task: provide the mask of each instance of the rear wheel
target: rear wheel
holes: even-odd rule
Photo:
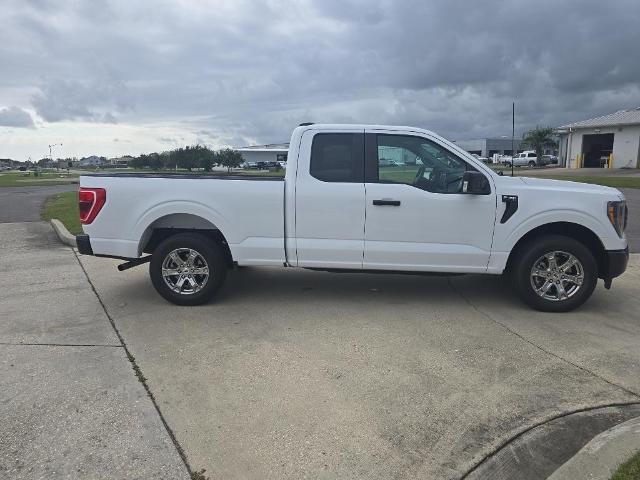
[[[520,296],[528,304],[539,311],[562,312],[573,310],[585,302],[591,295],[597,283],[598,273],[597,264],[590,250],[581,243],[571,238],[558,235],[548,235],[537,238],[522,246],[516,254],[511,274],[513,282]]]
[[[215,242],[201,234],[193,233],[181,233],[170,237],[165,240],[154,250],[150,265],[150,275],[153,285],[160,295],[172,303],[179,305],[199,305],[207,302],[213,297],[224,281],[226,274],[226,264],[222,250]]]
[[[529,167],[532,168],[536,166],[536,163],[534,161],[530,161],[528,164]]]

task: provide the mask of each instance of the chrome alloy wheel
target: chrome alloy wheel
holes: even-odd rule
[[[203,256],[195,250],[188,248],[179,248],[170,252],[164,259],[162,265],[162,277],[167,286],[174,292],[184,295],[191,295],[200,291],[206,284],[209,279],[210,273],[209,267]]]
[[[575,295],[581,287],[584,281],[584,269],[582,263],[572,254],[562,251],[553,251],[545,254],[536,260],[533,265],[530,275],[530,281],[533,288],[537,295],[547,300],[554,301],[563,301]]]

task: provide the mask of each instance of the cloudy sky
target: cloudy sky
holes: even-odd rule
[[[537,125],[558,125],[640,105],[640,0],[481,0],[224,0],[0,0],[0,158],[37,159],[48,153],[48,144],[63,143],[54,149],[54,156],[116,155],[169,149],[195,143],[216,147],[287,141],[292,128],[302,121],[415,125],[427,128],[453,139],[511,134],[511,99],[516,101],[518,133]]]

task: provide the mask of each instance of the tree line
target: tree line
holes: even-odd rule
[[[160,153],[143,154],[132,159],[129,163],[132,168],[169,169],[202,169],[209,172],[215,166],[223,166],[230,170],[241,165],[243,159],[239,151],[227,148],[216,151],[205,146],[197,145],[179,148],[174,150]]]

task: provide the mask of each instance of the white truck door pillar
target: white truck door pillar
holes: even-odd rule
[[[295,206],[295,229],[297,260],[297,265],[301,267],[311,267],[357,269],[362,269],[364,246],[364,218],[365,214],[364,167],[364,135],[362,130],[313,131],[312,129],[304,132],[301,139],[296,181]]]

